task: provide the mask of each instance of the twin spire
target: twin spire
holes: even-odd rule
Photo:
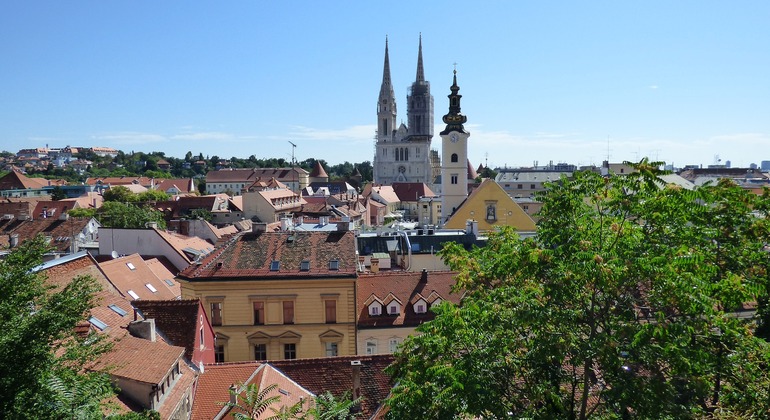
[[[386,34],[386,41],[383,74],[381,93],[383,89],[388,89],[392,92],[393,91],[391,79],[391,74],[389,60],[388,39]],[[415,83],[424,83],[425,79],[423,63],[421,34],[419,35],[418,59],[416,77]]]

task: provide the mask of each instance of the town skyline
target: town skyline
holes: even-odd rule
[[[331,5],[303,2],[297,5],[236,3],[213,6],[202,3],[111,5],[88,2],[70,5],[47,2],[12,4],[0,18],[0,52],[7,64],[0,69],[0,149],[11,151],[33,147],[103,146],[125,151],[159,151],[180,159],[188,152],[224,158],[237,157],[320,159],[332,163],[373,161],[377,102],[387,35],[399,120],[406,120],[406,92],[415,76],[418,40],[422,33],[425,73],[435,100],[435,132],[441,132],[455,62],[464,112],[468,117],[469,159],[474,166],[511,167],[562,162],[584,165],[650,158],[678,166],[731,162],[734,168],[770,160],[769,57],[763,48],[770,43],[770,33],[763,26],[770,4],[746,1],[738,7],[716,2],[682,2],[673,5],[656,1],[638,5],[608,4],[532,4],[484,3],[469,10],[462,2]],[[440,136],[433,137],[433,148],[440,149]]]

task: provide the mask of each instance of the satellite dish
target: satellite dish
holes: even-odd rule
[[[118,253],[114,250],[111,253],[112,260],[113,259],[115,259],[119,257]]]

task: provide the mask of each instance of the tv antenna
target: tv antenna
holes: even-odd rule
[[[295,179],[294,180],[296,173],[296,165],[295,152],[297,145],[291,141],[287,141],[291,144],[292,148],[292,153],[291,157],[292,163],[292,184],[294,183]],[[295,193],[299,191],[299,185],[297,185]],[[292,185],[293,189],[294,185]]]

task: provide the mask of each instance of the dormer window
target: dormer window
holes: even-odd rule
[[[388,314],[391,315],[398,315],[400,312],[400,306],[395,302],[391,302],[388,306]]]
[[[439,305],[442,301],[442,299],[441,298],[437,298],[431,303],[431,307],[433,307]]]
[[[301,260],[300,269],[302,271],[309,271],[310,265],[310,261],[308,260],[303,260],[302,262]]]
[[[414,304],[414,312],[418,314],[422,314],[427,312],[427,305],[425,300],[421,299]]]
[[[271,260],[270,271],[278,271],[280,267],[280,261],[276,260],[273,260],[272,262]]]
[[[333,271],[339,270],[339,260],[335,260],[337,259],[329,261],[329,270],[335,270]]]
[[[369,315],[372,316],[379,316],[381,312],[381,305],[376,302],[369,305]]]

